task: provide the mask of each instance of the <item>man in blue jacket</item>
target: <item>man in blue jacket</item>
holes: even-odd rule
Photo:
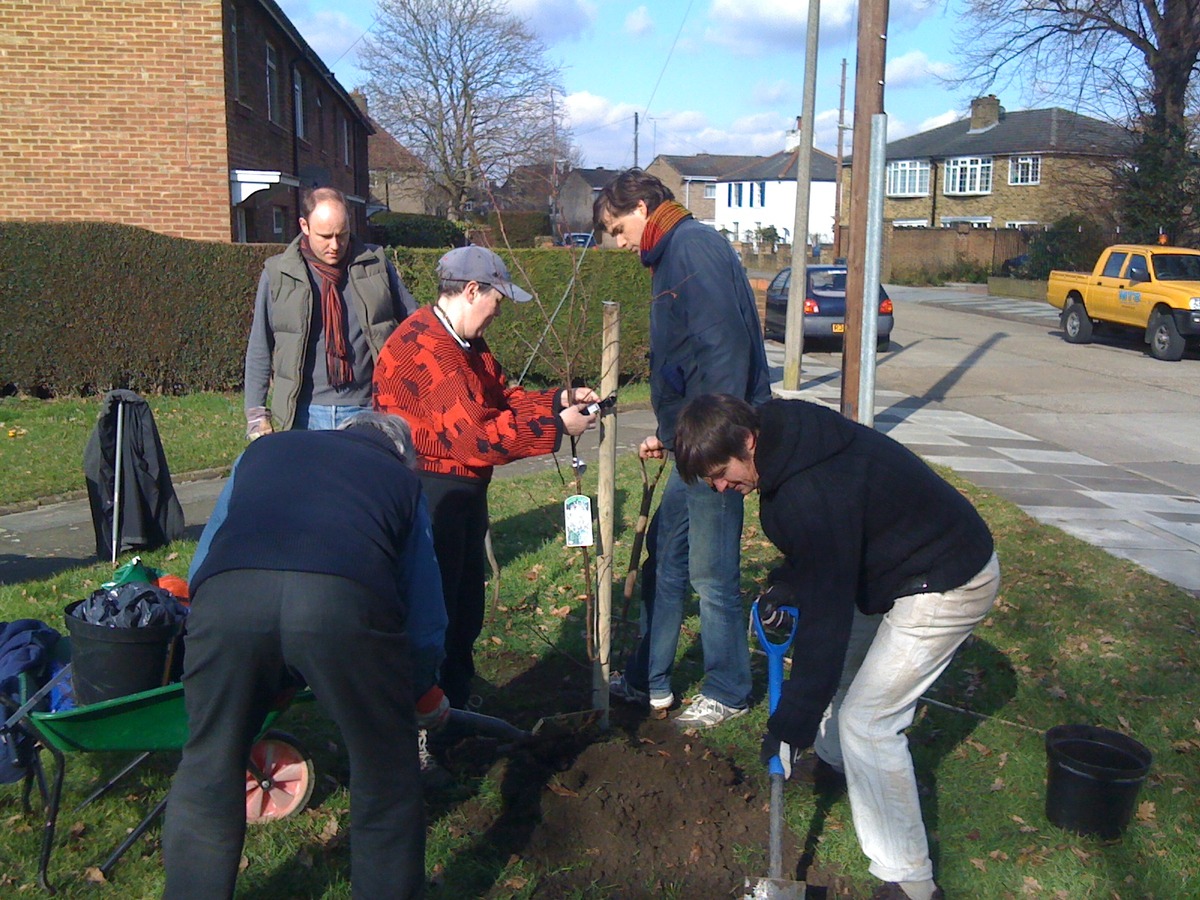
[[[657,433],[640,443],[640,457],[661,459],[674,449],[676,416],[689,399],[707,393],[727,393],[755,405],[770,398],[769,374],[755,300],[741,261],[726,239],[712,228],[694,219],[660,180],[636,168],[625,171],[602,190],[594,205],[595,228],[613,235],[620,247],[639,252],[642,263],[652,270],[650,378],[652,404],[657,420]],[[682,728],[708,728],[746,713],[752,688],[744,610],[740,590],[740,541],[744,509],[740,494],[715,494],[702,485],[686,485],[676,472],[671,474],[647,535],[648,558],[643,571],[642,637],[623,674],[615,676],[610,686],[613,696],[665,713],[674,703],[671,676],[690,584],[698,594],[705,673],[702,689],[675,721]]]
[[[289,688],[306,682],[341,732],[350,761],[351,877],[354,898],[419,897],[424,889],[425,828],[416,731],[443,724],[450,708],[437,683],[446,619],[428,515],[418,479],[410,469],[415,459],[408,425],[399,417],[366,411],[335,431],[288,431],[254,441],[240,457],[201,538],[190,574],[192,601],[187,627],[184,681],[189,737],[170,792],[163,837],[167,898],[233,897],[246,826],[245,771],[250,747],[276,697]]]
[[[796,607],[800,617],[790,673],[762,744],[764,762],[778,754],[787,776],[800,751],[815,744],[817,777],[844,773],[855,828],[872,874],[884,881],[871,900],[936,900],[943,895],[935,883],[905,729],[912,724],[917,700],[947,667],[956,650],[991,609],[999,587],[999,566],[990,529],[967,499],[903,445],[832,410],[802,401],[772,401],[757,409],[728,395],[698,397],[679,416],[676,452],[681,477],[720,494],[759,492],[762,531],[785,556],[759,606],[765,625],[783,625],[781,607]]]

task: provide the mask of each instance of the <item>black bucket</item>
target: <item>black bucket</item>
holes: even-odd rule
[[[1125,735],[1103,728],[1084,725],[1059,725],[1046,731],[1047,771],[1046,816],[1053,824],[1068,830],[1109,840],[1119,838],[1124,832],[1134,811],[1139,790],[1151,766],[1152,754],[1144,745]]]
[[[114,628],[90,623],[71,614],[78,601],[65,608],[65,620],[71,643],[72,677],[76,704],[83,705],[96,703],[159,687],[177,677],[183,655],[176,646],[184,622],[129,628]]]

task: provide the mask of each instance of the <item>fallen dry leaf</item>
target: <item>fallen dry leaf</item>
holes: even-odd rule
[[[86,867],[84,875],[87,882],[100,884],[107,883],[107,879],[98,866]]]
[[[491,643],[498,645],[503,645],[503,639],[498,636],[493,635],[490,639]]]
[[[987,872],[987,867],[985,861],[981,859],[975,858],[971,858],[970,861],[972,865],[973,865],[982,872]]]
[[[1000,778],[996,778],[990,787],[990,792],[998,792],[1003,790],[1006,786],[1004,780]]]
[[[1142,822],[1151,822],[1155,821],[1156,815],[1156,804],[1151,801],[1143,801],[1139,803],[1136,815],[1138,820]]]

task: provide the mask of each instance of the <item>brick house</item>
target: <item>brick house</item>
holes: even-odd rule
[[[1006,112],[995,95],[973,99],[969,118],[888,143],[883,219],[898,227],[938,227],[960,225],[1003,228],[1048,224],[1072,212],[1103,219],[1111,214],[1115,185],[1114,172],[1133,147],[1129,134],[1117,126],[1059,108]],[[843,171],[842,221],[849,220],[849,158]]]
[[[73,220],[116,221],[182,237],[222,241],[286,242],[296,235],[300,188],[330,184],[349,195],[356,230],[365,230],[368,183],[367,140],[371,124],[273,0],[62,0],[50,4],[0,0],[0,28],[4,33],[0,87],[6,101],[0,107],[0,186],[8,199],[5,215],[24,220],[57,221]]]
[[[604,187],[617,176],[618,171],[599,167],[597,168],[573,168],[562,181],[559,191],[559,205],[562,230],[567,233],[592,233],[592,215],[595,198]],[[596,238],[599,243],[604,236],[596,234]]]
[[[759,156],[699,154],[690,156],[659,155],[646,167],[646,171],[660,179],[674,194],[677,201],[689,209],[696,219],[710,225],[716,225],[716,210],[717,182],[720,177],[763,159]]]

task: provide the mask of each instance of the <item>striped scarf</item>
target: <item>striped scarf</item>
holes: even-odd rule
[[[301,254],[308,264],[317,272],[320,282],[322,315],[324,326],[327,374],[330,385],[336,388],[350,384],[353,378],[343,300],[338,286],[345,276],[348,253],[338,265],[328,265],[312,252],[307,234],[302,236],[300,243]]]
[[[672,229],[686,218],[691,217],[691,212],[683,205],[674,201],[664,201],[649,215],[640,240],[640,252],[643,265],[649,265],[648,255],[658,242]]]

